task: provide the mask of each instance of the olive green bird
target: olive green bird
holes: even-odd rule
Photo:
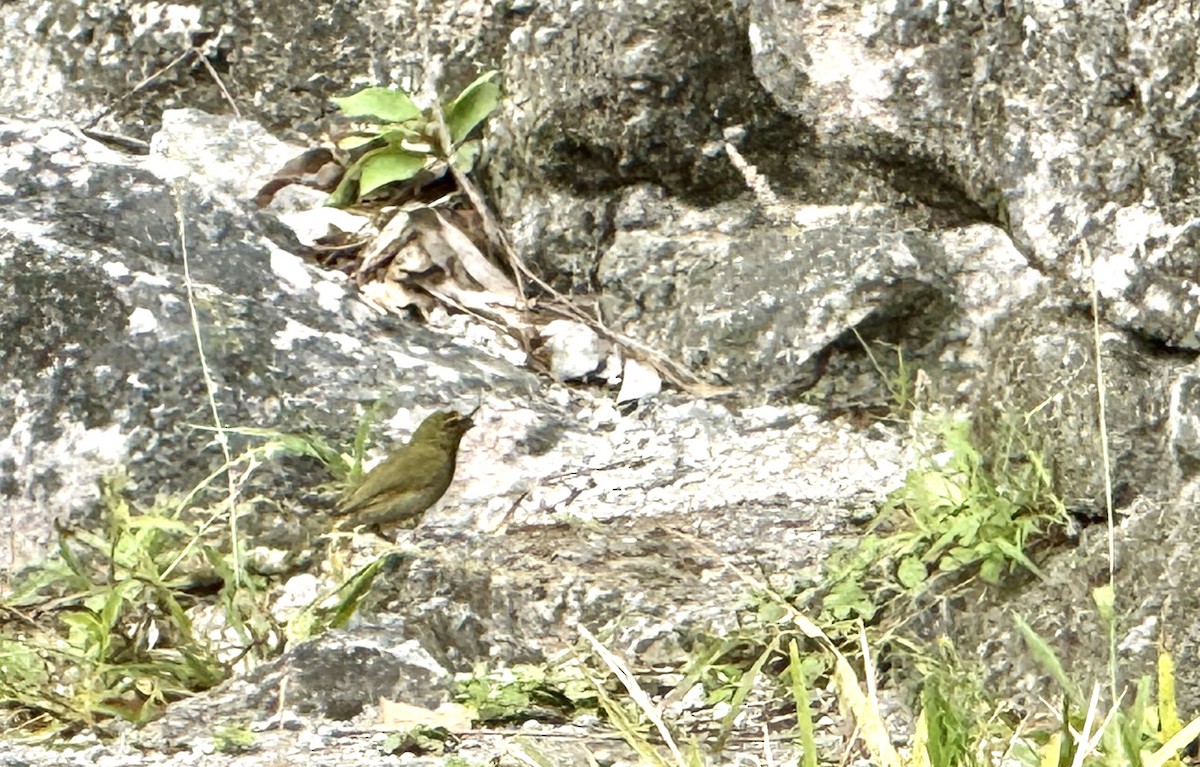
[[[406,444],[393,451],[385,460],[365,475],[359,484],[340,501],[335,513],[350,517],[338,527],[375,526],[398,526],[416,520],[442,497],[451,483],[455,472],[458,449],[463,436],[474,424],[472,417],[480,408],[476,407],[470,414],[465,415],[452,411],[435,412],[423,421]]]

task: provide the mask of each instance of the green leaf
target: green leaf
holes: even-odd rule
[[[969,536],[973,541],[974,533],[971,524],[974,520],[966,519],[956,520],[955,525],[941,535],[929,548],[925,556],[925,561],[935,561],[942,557],[944,551],[957,544],[964,543],[963,538]]]
[[[809,690],[811,679],[806,677],[796,641],[792,639],[789,643],[788,651],[789,661],[788,670],[790,678],[792,695],[796,705],[797,726],[803,751],[803,759],[802,763],[804,767],[817,767],[818,763],[812,705]]]
[[[994,542],[996,547],[1000,549],[1008,558],[1022,565],[1040,579],[1044,581],[1049,580],[1044,573],[1023,551],[1008,541],[998,540]]]
[[[778,650],[779,637],[775,637],[760,654],[749,670],[744,673],[738,683],[734,693],[729,702],[730,706],[729,710],[723,719],[714,750],[718,753],[722,752],[734,725],[735,720],[743,711],[743,705],[747,696],[754,686],[755,682],[759,677],[765,664]]]
[[[406,125],[394,126],[386,126],[387,130],[380,134],[389,144],[398,145],[402,142],[409,142],[404,148],[414,151],[433,153],[434,144],[428,132],[428,125],[423,120],[416,123],[410,123]]]
[[[927,570],[925,565],[918,556],[909,556],[902,560],[897,570],[897,577],[899,581],[906,589],[911,590],[915,589],[924,583],[927,577]]]
[[[963,505],[967,498],[965,488],[957,482],[952,480],[952,476],[932,471],[925,472],[910,472],[906,482],[906,500],[911,507],[922,510],[955,509]]]
[[[791,615],[781,604],[765,601],[759,604],[756,613],[757,620],[762,625],[770,625],[775,624]]]
[[[455,149],[454,155],[451,161],[458,170],[464,173],[468,173],[473,169],[478,158],[481,153],[481,143],[477,140],[472,140],[463,143]]]
[[[500,102],[500,88],[491,81],[497,74],[495,70],[482,75],[466,87],[450,105],[445,114],[448,131],[453,144],[457,144],[468,136],[472,130],[487,118]]]
[[[70,628],[67,644],[83,653],[88,660],[97,661],[105,659],[109,647],[110,627],[103,625],[98,615],[88,610],[77,609],[62,614],[59,619]]]
[[[357,202],[359,196],[357,191],[362,170],[356,165],[352,165],[343,176],[337,187],[330,194],[326,201],[325,205],[330,207],[345,208]]]
[[[979,574],[981,578],[986,582],[993,585],[998,585],[1005,569],[1005,563],[1003,559],[993,557],[984,561],[980,567]]]
[[[340,598],[328,623],[331,628],[343,628],[357,610],[362,600],[369,591],[380,570],[390,561],[390,555],[383,555],[374,560],[352,576],[342,587],[346,591]]]
[[[347,97],[336,97],[332,99],[347,116],[372,118],[381,122],[404,122],[421,118],[421,113],[408,95],[402,91],[379,87],[364,89]]]
[[[133,592],[129,597],[131,601],[141,589],[141,583],[131,580],[125,580],[110,589],[104,601],[99,618],[102,625],[109,631],[116,626],[126,601],[128,592]]]
[[[59,555],[62,561],[70,571],[90,585],[91,583],[88,572],[82,561],[76,553],[70,546],[68,542],[68,537],[56,521],[55,525],[59,532],[57,544]]]
[[[408,180],[417,174],[424,166],[427,159],[425,155],[389,147],[369,153],[362,158],[358,164],[361,169],[361,177],[359,187],[359,198],[389,183]]]
[[[939,566],[941,570],[948,572],[955,571],[963,567],[971,565],[983,558],[983,554],[978,549],[958,546],[947,549],[945,554],[939,560]]]
[[[827,595],[823,604],[823,610],[838,620],[861,617],[865,620],[871,620],[877,608],[859,582],[847,579],[834,586]]]
[[[335,143],[339,148],[349,151],[369,144],[379,138],[379,134],[354,134],[340,139]]]
[[[1034,660],[1040,664],[1059,685],[1072,705],[1077,708],[1082,708],[1086,706],[1086,699],[1078,686],[1064,670],[1057,656],[1049,644],[1034,631],[1031,626],[1018,615],[1012,616]]]

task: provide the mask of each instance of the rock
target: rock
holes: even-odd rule
[[[543,327],[540,332],[541,337],[546,340],[545,349],[548,353],[551,373],[557,381],[581,380],[599,371],[606,361],[609,345],[593,330],[583,323],[564,320],[553,320]]]

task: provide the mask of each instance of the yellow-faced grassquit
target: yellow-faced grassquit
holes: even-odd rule
[[[340,501],[335,513],[349,516],[339,527],[343,529],[359,526],[399,526],[406,523],[416,524],[423,513],[437,502],[447,490],[455,473],[458,448],[463,435],[474,425],[472,418],[478,407],[466,416],[454,411],[435,412],[423,421],[406,444],[398,448],[363,477],[361,482]]]

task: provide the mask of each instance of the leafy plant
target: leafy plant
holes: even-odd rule
[[[443,175],[449,162],[464,173],[472,170],[481,152],[481,141],[468,137],[494,110],[499,103],[500,89],[493,81],[498,72],[492,71],[483,74],[465,88],[445,109],[440,120],[436,109],[420,110],[405,91],[377,87],[367,88],[348,96],[333,99],[346,116],[365,119],[376,124],[372,129],[353,132],[336,142],[339,148],[351,153],[352,160],[339,184],[331,194],[328,205],[343,207],[357,202],[370,193],[390,183],[407,181],[428,170],[436,177]]]
[[[227,754],[244,754],[257,750],[257,740],[254,732],[244,727],[232,725],[226,725],[217,728],[213,735],[215,749],[220,753]]]
[[[223,681],[228,670],[208,641],[195,632],[188,610],[195,590],[213,577],[207,556],[222,556],[200,549],[171,575],[164,575],[195,533],[191,526],[155,510],[142,514],[133,511],[123,497],[120,478],[111,478],[102,484],[105,522],[102,533],[60,531],[59,556],[27,571],[0,607],[0,700],[17,713],[12,722],[29,730],[50,733],[80,724],[92,725],[113,716],[143,722],[168,702]]]
[[[124,476],[111,476],[101,482],[100,524],[59,532],[57,555],[23,572],[0,604],[0,704],[10,711],[9,726],[46,734],[100,724],[115,717],[141,722],[156,715],[168,703],[224,681],[235,661],[271,657],[281,649],[283,635],[264,604],[265,579],[246,570],[235,553],[237,549],[212,522],[243,513],[255,501],[199,503],[221,472],[239,470],[242,481],[266,461],[283,454],[314,456],[345,473],[349,463],[321,441],[264,430],[224,430],[262,438],[262,443],[231,459],[181,498],[163,496],[150,508],[138,509],[126,498]],[[196,628],[195,615],[204,613],[212,623]]]
[[[579,666],[571,664],[549,667],[520,664],[509,667],[492,669],[485,664],[478,664],[470,674],[458,676],[455,683],[455,699],[473,707],[483,722],[498,722],[550,717],[554,718],[567,717],[584,710],[595,710],[598,705],[596,695]]]
[[[971,440],[969,423],[963,419],[943,423],[936,454],[908,472],[903,485],[889,495],[869,530],[854,548],[833,553],[828,569],[830,586],[824,599],[824,614],[829,620],[873,619],[885,598],[921,593],[932,579],[942,576],[977,576],[994,585],[1018,566],[1040,577],[1041,572],[1025,551],[1032,540],[1052,527],[1066,523],[1066,510],[1051,490],[1051,479],[1037,453],[1027,449],[1018,460],[985,460]],[[992,451],[1007,457],[1007,450]]]
[[[875,526],[894,525],[887,537],[898,557],[897,578],[906,589],[915,589],[924,582],[929,570],[947,573],[974,567],[983,580],[995,584],[1018,564],[1040,576],[1040,571],[1024,552],[1031,536],[1044,531],[1049,524],[1065,522],[1065,509],[1049,492],[1049,479],[1038,461],[1032,460],[1004,475],[988,471],[969,437],[969,423],[959,421],[949,424],[942,435],[949,459],[942,464],[909,471],[903,487],[889,497]]]

